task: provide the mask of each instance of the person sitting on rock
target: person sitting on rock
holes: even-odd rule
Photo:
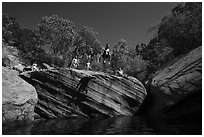
[[[73,58],[70,68],[77,68],[79,64],[79,62],[77,58],[75,58],[77,57]]]
[[[124,73],[124,72],[122,68],[120,68],[118,72],[117,70],[117,75],[124,78],[128,78],[128,75]]]
[[[119,76],[124,76],[124,73],[122,69],[120,68],[118,72]]]
[[[35,62],[32,66],[32,70],[34,71],[38,71],[39,70],[36,63]]]
[[[95,77],[91,76],[86,76],[82,78],[79,82],[79,83],[76,88],[79,93],[84,92],[87,94],[88,92],[86,88],[87,87],[89,82],[91,79],[95,79]]]

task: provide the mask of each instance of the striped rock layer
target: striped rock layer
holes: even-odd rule
[[[152,85],[156,87],[165,95],[164,98],[165,102],[170,105],[174,104],[182,99],[188,95],[190,95],[195,92],[201,92],[202,90],[202,47],[200,46],[187,54],[181,57],[180,57],[174,61],[167,67],[161,70],[156,73],[152,80]]]
[[[202,122],[202,51],[202,47],[198,47],[187,54],[179,57],[172,61],[166,68],[162,69],[155,74],[151,82],[151,89],[147,91],[151,94],[151,104],[149,108],[149,114],[159,116],[163,115],[167,118],[176,119],[182,120],[191,123],[195,123],[202,126],[201,120]]]
[[[139,108],[143,102],[147,94],[145,88],[141,82],[136,79],[132,77],[119,77],[100,72],[96,72],[83,70],[71,69],[54,69],[50,70],[46,70],[31,72],[20,76],[36,88],[39,100],[35,108],[35,112],[44,118],[72,117],[79,116],[91,117],[94,116],[108,116],[110,117],[118,115],[126,115],[131,116],[138,112]],[[89,76],[95,77],[89,81],[86,87],[86,91],[78,92],[77,86],[82,78],[86,77]]]

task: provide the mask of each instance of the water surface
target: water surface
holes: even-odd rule
[[[125,116],[120,116],[122,117],[117,117],[102,119],[90,119],[86,118],[70,119],[64,119],[44,120],[36,121],[36,122],[29,124],[18,124],[6,126],[3,126],[3,134],[13,134],[20,135],[24,134],[31,135],[65,135],[63,134],[70,135],[125,135],[143,135],[166,134],[201,134],[201,128],[199,125],[190,123],[179,123],[175,122],[169,124],[167,123],[163,123],[154,119],[153,122],[146,117],[140,116],[129,117]]]

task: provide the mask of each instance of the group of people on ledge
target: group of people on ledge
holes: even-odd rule
[[[96,61],[99,63],[101,59],[102,63],[102,69],[104,70],[108,69],[105,67],[110,64],[111,58],[111,52],[109,48],[109,44],[106,44],[105,48],[103,48],[103,50],[100,55],[98,53]],[[86,69],[88,70],[92,70],[91,65],[91,60],[93,60],[94,54],[93,55],[93,51],[91,48],[91,51],[89,55],[87,55],[87,59],[88,57],[86,64]],[[76,70],[79,66],[79,57],[78,59],[76,55],[72,60],[70,67],[71,68],[75,68]],[[35,62],[32,66],[28,66],[23,69],[23,71],[35,71],[40,70],[36,63]],[[124,76],[124,73],[122,68],[120,68],[120,69],[116,71],[116,75],[123,76]]]
[[[99,56],[97,56],[97,61],[98,63],[100,59],[99,58],[103,59],[102,60],[102,68],[105,69],[108,63],[109,64],[110,64],[111,58],[111,52],[109,48],[109,44],[106,44],[105,48],[103,48],[103,50]],[[88,59],[86,65],[86,69],[88,70],[92,70],[91,65],[91,59],[94,55],[93,56],[93,51],[92,49],[89,56],[88,54]],[[74,57],[71,63],[70,68],[78,68],[79,64],[79,59],[76,57]],[[121,67],[116,73],[118,74],[116,75],[124,76],[124,73]]]
[[[103,65],[107,64],[106,63],[110,64],[110,57],[111,57],[110,53],[109,44],[106,44],[106,45],[101,54],[97,55],[97,62],[99,62],[99,58],[102,58]],[[87,70],[91,70],[92,69],[91,66],[91,60],[94,55],[93,54],[93,50],[91,49],[90,55],[87,55],[88,59],[86,64],[86,68]],[[70,66],[70,68],[78,68],[79,64],[79,59],[76,57],[78,56],[74,57]]]

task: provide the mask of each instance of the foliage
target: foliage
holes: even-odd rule
[[[173,52],[175,56],[185,53],[190,50],[202,45],[202,3],[200,2],[186,2],[188,3],[183,3],[179,4],[174,8],[173,8],[171,13],[170,15],[163,18],[158,32],[158,37],[161,39],[165,39],[167,42],[174,50]]]
[[[16,46],[20,51],[21,56],[25,59],[27,59],[31,62],[46,63],[50,65],[54,64],[61,67],[68,67],[74,57],[76,57],[80,60],[79,69],[86,69],[86,64],[89,60],[94,71],[103,71],[102,62],[98,62],[97,59],[98,55],[102,52],[102,47],[100,42],[98,39],[98,33],[93,28],[86,26],[78,30],[76,30],[75,24],[67,19],[63,19],[55,15],[48,17],[43,17],[39,24],[37,29],[34,30],[24,29],[17,23],[15,17],[10,17],[3,13],[2,20],[2,31],[3,39],[10,45]],[[171,14],[163,18],[160,24],[153,28],[158,28],[158,32],[156,36],[150,40],[148,44],[141,43],[136,45],[135,49],[129,49],[126,41],[122,39],[118,41],[118,43],[114,45],[111,56],[111,60],[109,65],[107,65],[108,71],[114,73],[121,68],[123,69],[126,74],[136,77],[141,80],[143,80],[149,75],[150,75],[170,61],[175,57],[184,54],[190,50],[202,45],[202,3],[196,2],[180,3],[172,9]],[[91,60],[88,56],[91,55]]]
[[[15,42],[16,39],[15,39],[18,34],[18,33],[20,30],[20,25],[16,22],[16,18],[14,17],[10,17],[6,14],[3,14],[2,17],[2,36],[6,43],[7,42],[11,42],[11,41]]]
[[[70,62],[71,60],[71,49],[74,43],[76,35],[75,26],[72,22],[66,19],[63,19],[57,16],[58,15],[52,15],[54,16],[47,17],[47,16],[42,18],[41,22],[38,24],[38,28],[39,34],[43,49],[47,52],[46,53],[53,57],[53,59],[52,63],[57,65],[54,60],[59,60],[64,61],[64,64]]]
[[[128,60],[128,55],[129,53],[127,43],[125,40],[122,39],[120,40],[119,41],[116,45],[115,44],[112,52],[111,61],[111,67],[114,72],[120,68],[122,68],[123,70],[123,68],[127,62]]]
[[[93,62],[91,66],[92,70],[95,71],[102,71],[102,64],[103,63]]]
[[[94,55],[99,54],[101,52],[102,48],[101,44],[98,39],[98,34],[93,28],[86,26],[84,27],[77,32],[78,34],[77,40],[78,44],[74,44],[78,47],[78,50],[79,54],[84,54],[85,52],[88,56],[89,55],[91,54],[91,50],[92,50]]]
[[[32,30],[20,28],[22,27],[17,23],[15,18],[13,17],[9,17],[8,15],[4,14],[3,13],[3,18],[2,22],[3,26],[2,35],[3,33],[3,38],[5,41],[5,42],[9,43],[10,46],[16,46],[19,51],[20,56],[24,59],[25,62],[28,62],[25,60],[29,60],[28,64],[35,62],[40,59],[41,59],[42,56],[38,55],[41,54],[43,52],[39,45],[37,36],[35,34]]]
[[[145,79],[148,72],[147,65],[147,61],[143,60],[140,56],[135,56],[134,58],[130,58],[130,59],[124,70],[125,73],[129,75],[137,78],[142,81]]]
[[[146,77],[148,71],[147,68],[147,61],[143,60],[141,56],[139,55],[138,50],[131,50],[129,49],[126,41],[122,39],[114,46],[113,53],[111,59],[111,68],[113,72],[115,72],[120,69],[119,68],[123,69],[124,73],[128,75],[133,76],[141,80],[144,80]]]
[[[160,27],[158,29],[158,35],[151,39],[148,45],[140,44],[136,45],[136,55],[138,55],[142,56],[142,58],[148,62],[148,69],[149,73],[153,73],[160,68],[170,61],[174,58],[182,54],[184,54],[190,50],[202,45],[202,3],[190,3],[186,2],[188,3],[181,3],[172,9],[172,11],[170,15],[164,17],[161,21],[160,25],[158,25],[154,28]]]
[[[74,45],[75,49],[73,53],[73,57],[76,56],[79,58],[80,58],[80,68],[82,69],[86,68],[86,64],[88,61],[93,63],[96,62],[96,56],[101,53],[102,49],[102,47],[100,41],[98,39],[98,34],[93,28],[86,26],[81,29],[77,31],[77,36]],[[90,59],[88,58],[91,57]]]

